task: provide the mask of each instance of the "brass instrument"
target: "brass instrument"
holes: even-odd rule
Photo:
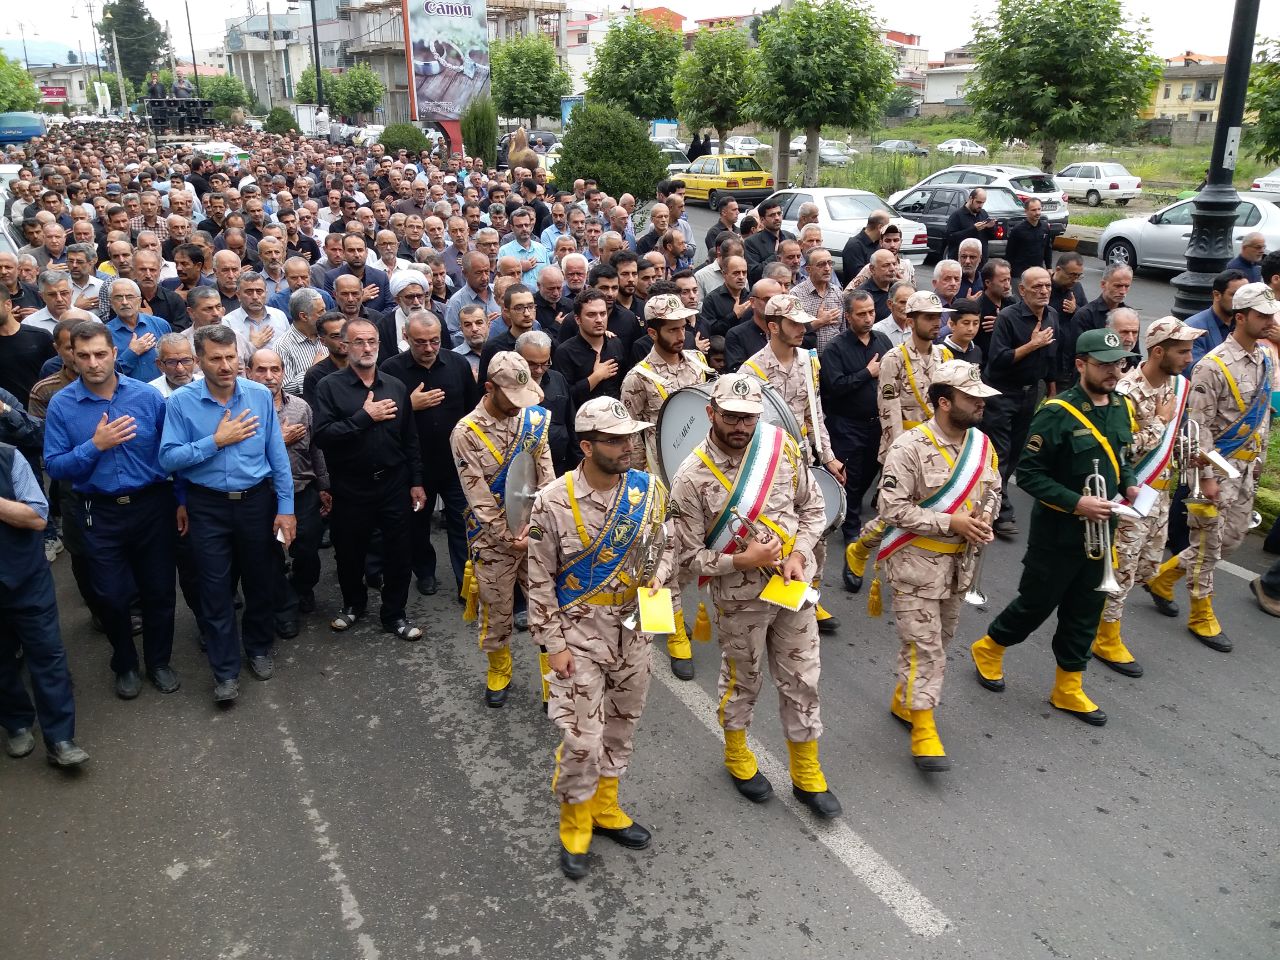
[[[981,588],[981,580],[986,549],[971,543],[966,546],[966,553],[976,553],[976,558],[968,589],[962,598],[965,603],[981,608],[986,607],[987,599]],[[988,519],[998,505],[993,500],[994,484],[989,484],[980,502],[978,514]]]
[[[1104,561],[1104,574],[1101,582],[1095,590],[1113,595],[1120,592],[1121,588],[1115,577],[1112,559],[1113,554],[1110,524],[1109,520],[1096,521],[1084,518],[1085,527],[1084,538],[1087,559]],[[1105,480],[1099,472],[1099,460],[1095,458],[1093,462],[1093,471],[1086,479],[1082,495],[1108,500]]]
[[[745,550],[750,542],[769,543],[774,537],[773,533],[762,524],[750,521],[736,509],[731,509],[731,515],[736,529],[732,536],[736,548],[736,552]],[[780,569],[776,567],[761,568],[773,573],[780,573]],[[736,532],[744,528],[746,533]]]
[[[1188,486],[1189,492],[1185,502],[1199,504],[1206,504],[1212,502],[1201,492],[1199,466],[1201,450],[1200,427],[1198,422],[1188,416],[1178,435],[1175,450],[1175,455],[1183,481]]]

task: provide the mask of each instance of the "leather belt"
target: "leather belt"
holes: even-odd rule
[[[129,505],[145,497],[159,492],[169,486],[167,483],[158,482],[146,486],[110,494],[91,493],[85,495],[85,499],[96,505]]]
[[[218,499],[233,501],[240,501],[269,486],[271,482],[269,478],[265,478],[249,488],[235,491],[228,491],[220,490],[193,483],[189,484],[189,489],[207,494]]]

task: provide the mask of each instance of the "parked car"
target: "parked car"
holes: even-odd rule
[[[680,177],[686,184],[686,200],[702,200],[713,210],[718,210],[721,201],[728,197],[744,200],[760,200],[773,192],[774,178],[750,155],[720,154],[697,158]]]
[[[661,149],[675,149],[683,152],[687,152],[687,145],[673,137],[651,137],[650,141],[656,145]]]
[[[941,255],[945,252],[947,234],[946,228],[950,216],[967,202],[971,187],[957,185],[922,185],[907,192],[892,208],[900,215],[922,223],[927,228],[929,253]],[[1017,223],[1026,218],[1024,208],[1014,192],[1006,187],[994,186],[986,188],[987,198],[984,208],[990,218],[997,221],[994,238],[988,241],[987,256],[1002,257],[1005,253],[1007,232]]]
[[[891,207],[884,199],[868,191],[845,188],[798,188],[775,191],[770,194],[781,202],[783,211],[783,229],[796,233],[799,210],[802,204],[813,201],[819,210],[818,223],[822,231],[823,246],[839,257],[847,241],[863,229],[870,214],[876,210],[892,211]],[[927,251],[927,237],[924,225],[916,220],[895,217],[893,221],[902,231],[903,239],[900,254],[914,264],[923,264]],[[753,209],[742,215],[756,215]]]
[[[985,157],[989,154],[986,148],[972,140],[963,138],[954,138],[945,141],[936,147],[937,153],[945,153],[957,156],[978,156]]]
[[[684,151],[670,147],[665,147],[660,150],[667,162],[668,177],[675,177],[679,175],[683,175],[690,165],[690,161]]]
[[[1097,207],[1104,200],[1112,200],[1122,207],[1141,194],[1141,180],[1131,175],[1122,164],[1109,162],[1084,162],[1070,164],[1054,176],[1055,182],[1069,198],[1082,199],[1090,206]]]
[[[1257,178],[1252,182],[1251,190],[1272,193],[1280,193],[1280,167],[1262,176]]]
[[[1109,263],[1123,263],[1135,268],[1148,267],[1182,271],[1186,269],[1186,250],[1191,233],[1194,198],[1176,202],[1147,217],[1137,216],[1113,222],[1104,230],[1099,242],[1102,259]],[[1237,205],[1232,234],[1233,247],[1237,249],[1246,233],[1260,232],[1265,236],[1268,249],[1280,249],[1280,208],[1271,200],[1245,195]]]
[[[548,150],[559,141],[559,135],[553,132],[541,130],[529,130],[528,135],[528,143],[531,148],[539,137],[541,139]],[[503,134],[499,141],[497,155],[497,165],[500,170],[508,167],[508,156],[511,134]]]
[[[819,139],[819,146],[820,152],[824,149],[845,154],[850,157],[858,156],[859,152],[855,149],[849,147],[843,141],[835,140]],[[793,157],[798,157],[807,150],[807,135],[801,135],[790,140],[789,151]]]
[[[891,195],[889,201],[896,205],[912,190],[929,185],[959,184],[968,187],[981,186],[985,188],[1000,186],[1010,188],[1022,203],[1034,197],[1042,202],[1042,214],[1055,237],[1066,231],[1069,213],[1066,195],[1059,189],[1052,176],[1030,167],[1002,164],[988,165],[972,164],[957,164],[929,176],[911,188]]]
[[[753,155],[766,145],[753,136],[733,136],[726,139],[725,144],[726,151],[734,154]]]
[[[923,157],[928,155],[928,149],[921,146],[915,141],[891,139],[882,141],[872,147],[872,153],[884,153],[903,154]]]

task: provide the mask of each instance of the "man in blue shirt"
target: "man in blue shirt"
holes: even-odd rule
[[[488,256],[478,251],[472,251],[462,256],[462,265],[464,285],[449,298],[445,313],[445,325],[454,341],[460,339],[460,315],[462,308],[471,304],[479,304],[484,308],[486,315],[493,319],[500,314],[499,307],[493,297],[490,282],[492,268]]]
[[[158,452],[165,411],[162,397],[148,385],[116,372],[117,351],[105,326],[89,320],[71,330],[72,348],[79,377],[51,398],[46,421],[44,452],[46,468],[52,479],[71,482],[75,511],[65,521],[75,524],[84,543],[90,581],[101,602],[99,615],[113,650],[111,662],[117,696],[133,700],[141,690],[138,659],[132,636],[130,606],[136,594],[141,604],[143,628],[143,663],[148,677],[161,693],[174,693],[181,684],[170,666],[175,610],[176,501],[166,473],[159,465]]]
[[[1244,273],[1249,283],[1265,282],[1260,265],[1266,253],[1266,240],[1264,234],[1257,232],[1253,232],[1248,234],[1242,239],[1240,253],[1226,264],[1224,269],[1229,270],[1236,269]]]
[[[120,369],[124,374],[145,384],[162,375],[157,363],[156,346],[160,337],[173,330],[166,320],[140,312],[141,302],[140,288],[133,280],[119,277],[112,285],[109,297],[111,310],[116,315],[106,325],[117,350]]]
[[[1207,331],[1207,335],[1192,341],[1193,360],[1184,373],[1189,379],[1194,365],[1212,349],[1222,343],[1230,335],[1232,318],[1232,300],[1236,289],[1248,282],[1246,275],[1238,269],[1226,269],[1213,279],[1211,294],[1212,300],[1211,307],[1188,318],[1186,324],[1195,329]]]
[[[274,613],[276,604],[273,535],[287,551],[296,534],[291,467],[269,389],[239,376],[240,356],[235,332],[220,323],[199,328],[194,335],[195,353],[204,377],[176,390],[169,399],[160,452],[160,465],[185,483],[190,533],[199,582],[199,597],[207,629],[207,652],[215,680],[214,702],[229,703],[238,698],[241,657],[234,615],[232,570],[238,568],[244,596],[244,611],[240,633],[253,675],[263,681],[273,676]]]
[[[514,238],[499,249],[499,257],[511,256],[520,261],[522,273],[522,283],[531,289],[536,287],[537,277],[543,267],[551,262],[550,249],[532,237],[534,220],[533,213],[528,207],[522,207],[512,214],[510,220]]]

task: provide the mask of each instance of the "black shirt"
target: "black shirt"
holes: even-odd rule
[[[1077,378],[1074,363],[1076,342],[1080,334],[1090,329],[1100,329],[1106,326],[1108,313],[1114,308],[1109,307],[1101,296],[1074,310],[1074,314],[1064,317],[1059,321],[1058,344],[1059,373],[1058,378],[1060,388],[1073,384]]]
[[[582,406],[587,400],[602,396],[619,399],[622,381],[628,368],[627,357],[629,348],[621,342],[620,337],[605,337],[599,355],[601,361],[616,359],[619,371],[612,377],[604,379],[592,390],[587,380],[594,369],[597,358],[596,350],[580,336],[575,335],[558,346],[553,363],[554,369],[560,372],[569,384],[569,395],[575,406]]]
[[[233,295],[229,296],[222,293],[220,287],[218,290],[221,303],[224,309],[224,313],[229,313],[240,308],[240,303],[238,299],[238,295]]]
[[[21,324],[14,334],[0,337],[0,386],[16,397],[25,405],[30,395],[31,388],[40,378],[39,373],[42,365],[56,353],[51,335],[43,329]]]
[[[984,288],[984,284],[981,272],[976,271],[972,277],[965,277],[962,272],[962,278],[955,299],[969,299],[982,294]]]
[[[768,334],[757,325],[753,315],[731,328],[725,337],[725,372],[736,372],[743,362],[764,348],[768,343]]]
[[[893,348],[891,341],[882,333],[871,331],[867,343],[863,343],[852,330],[846,328],[831,341],[823,351],[820,369],[820,393],[827,416],[827,428],[834,445],[860,443],[863,435],[854,432],[852,425],[878,421],[877,392],[877,378],[869,375],[867,365],[877,354],[882,360]]]
[[[707,261],[708,262],[716,258],[716,243],[722,233],[727,231],[733,234],[737,234],[736,228],[730,227],[726,227],[721,221],[717,220],[708,230],[704,239],[704,249]]]
[[[376,374],[372,386],[375,400],[393,399],[398,407],[396,417],[377,423],[362,409],[370,390],[358,377],[353,366],[322,379],[316,390],[316,405],[314,409],[314,437],[322,450],[335,488],[344,486],[368,494],[372,473],[383,470],[403,470],[407,472],[410,486],[422,486],[421,454],[408,389],[401,380],[389,375]]]
[[[1020,302],[1006,307],[999,312],[991,338],[990,351],[984,373],[990,385],[999,390],[1015,390],[1054,378],[1056,357],[1059,346],[1056,341],[1057,317],[1051,308],[1046,308],[1041,323],[1042,329],[1052,327],[1055,331],[1055,342],[1032,352],[1020,361],[1014,361],[1014,350],[1029,341],[1037,321],[1025,303]]]
[[[779,245],[783,240],[795,239],[794,235],[787,231],[781,229],[776,237],[764,229],[759,229],[744,241],[744,251],[749,270],[755,269],[759,270],[762,264],[775,256]]]
[[[322,251],[315,240],[300,233],[296,241],[286,241],[286,257],[301,256],[310,264],[315,264],[320,262],[322,258]]]
[[[640,322],[634,314],[615,303],[610,310],[606,329],[615,335],[607,339],[620,341],[623,349],[620,355],[621,375],[625,375],[631,364],[629,360],[634,342],[645,332],[641,327]],[[578,335],[578,326],[576,314],[567,316],[560,328],[559,340],[561,344]]]
[[[304,375],[303,388],[303,398],[314,411],[316,400],[316,390],[321,380],[339,369],[331,357],[327,357],[308,369]]]
[[[986,261],[988,241],[994,237],[995,230],[992,226],[978,230],[976,223],[991,219],[985,208],[980,208],[975,214],[966,206],[962,206],[950,215],[946,227],[946,257],[957,260],[960,242],[969,238],[977,238],[982,246],[982,260]]]
[[[517,337],[512,331],[508,329],[495,336],[489,338],[482,348],[476,377],[476,381],[481,384],[487,382],[487,368],[492,359],[497,353],[507,351],[514,351]],[[553,360],[555,346],[553,342]]]
[[[744,287],[736,299],[723,283],[714,290],[704,299],[698,321],[698,328],[706,337],[717,336],[726,336],[731,328],[742,321],[734,312],[734,306],[750,299],[750,292]]]
[[[980,324],[973,342],[980,349],[981,355],[984,359],[990,357],[990,345],[994,328],[990,331],[986,331],[982,325],[982,318],[991,317],[998,317],[1000,310],[1019,301],[1016,295],[1011,295],[1009,299],[999,304],[995,303],[987,293],[983,293],[978,299]]]
[[[536,320],[540,327],[554,342],[559,339],[560,323],[557,318],[563,316],[567,319],[573,315],[574,308],[573,299],[566,297],[562,297],[554,303],[545,299],[540,292],[534,292]]]
[[[1043,219],[1034,227],[1025,219],[1010,228],[1008,232],[1005,258],[1011,264],[1011,275],[1016,279],[1027,269],[1034,267],[1048,268],[1051,260],[1052,238],[1048,225]]]
[[[635,341],[631,348],[630,363],[632,367],[644,360],[653,347],[653,341],[650,335],[646,333]],[[697,332],[694,328],[686,327],[684,349],[697,349]]]
[[[158,286],[155,293],[150,299],[144,298],[142,311],[167,320],[174,332],[179,332],[189,327],[191,323],[184,298],[162,286]]]
[[[449,441],[450,435],[456,423],[479,403],[482,391],[471,372],[470,365],[461,355],[442,349],[430,369],[418,364],[409,352],[398,354],[381,365],[382,372],[402,381],[411,394],[420,384],[424,391],[444,390],[444,401],[438,405],[414,411],[424,473],[431,476],[442,470],[456,470]]]
[[[18,290],[10,295],[12,309],[29,308],[39,311],[45,306],[35,286],[19,280],[18,285]]]
[[[224,221],[221,225],[211,218],[207,218],[200,222],[196,229],[202,231],[209,233],[213,237],[217,237],[225,227],[225,216]]]
[[[864,229],[849,238],[842,250],[841,256],[842,260],[841,269],[839,274],[841,286],[847,286],[869,262],[871,256],[879,247],[879,241],[873,239],[867,235]]]
[[[875,307],[875,313],[877,322],[891,316],[889,291],[880,289],[873,280],[869,280],[858,289],[867,293],[872,297]]]
[[[576,407],[570,395],[570,387],[565,377],[558,370],[548,369],[544,373],[540,384],[544,393],[542,405],[552,414],[548,442],[555,472],[558,476],[575,466],[581,458],[574,430]]]

